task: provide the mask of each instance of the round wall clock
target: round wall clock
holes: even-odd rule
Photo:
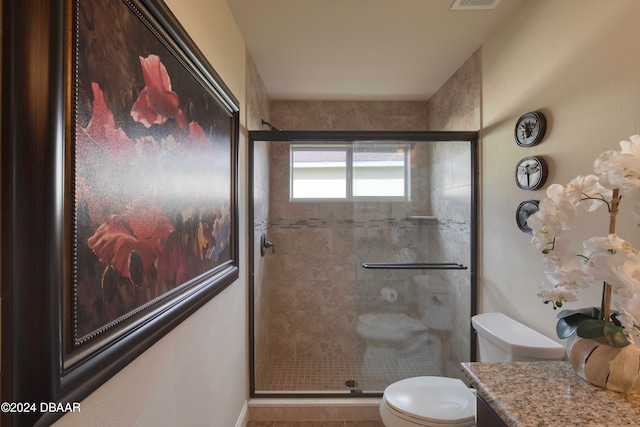
[[[516,142],[519,146],[528,147],[535,145],[543,139],[546,129],[546,118],[541,112],[529,112],[520,117],[517,122],[515,128],[515,134],[514,134]]]
[[[539,209],[539,200],[528,200],[521,203],[518,207],[516,211],[516,222],[519,229],[525,233],[532,234],[532,230],[527,224],[527,220],[532,214],[536,213]]]
[[[545,181],[546,181],[548,172],[546,163],[543,158],[536,156],[530,156],[519,161],[515,169],[515,180],[518,187],[524,190],[534,190],[539,188],[544,185]]]

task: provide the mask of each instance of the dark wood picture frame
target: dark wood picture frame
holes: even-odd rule
[[[238,183],[239,103],[162,0],[116,0],[107,3],[88,0],[24,0],[3,2],[2,89],[2,222],[1,234],[2,300],[2,401],[33,405],[31,411],[2,411],[2,425],[49,425],[65,412],[42,410],[41,401],[63,404],[79,402],[239,277],[239,254],[237,203]],[[171,157],[171,165],[164,169],[136,157],[146,150],[162,151],[162,161],[175,146],[188,155]],[[106,54],[93,47],[108,31],[98,32],[123,23],[114,34],[126,43],[123,50],[115,41]],[[165,196],[159,201],[142,188],[163,187]],[[117,15],[115,19],[102,11],[91,14],[84,9],[104,6]],[[142,243],[136,227],[152,228],[153,233]],[[179,183],[195,194],[188,203]],[[143,171],[132,175],[132,162]],[[124,78],[131,82],[127,90],[122,90]],[[106,305],[118,303],[117,309],[106,310]],[[147,187],[139,185],[143,176]]]

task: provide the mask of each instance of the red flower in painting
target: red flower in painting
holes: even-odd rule
[[[146,58],[140,58],[145,85],[138,98],[131,109],[131,115],[135,121],[142,123],[148,128],[155,124],[163,124],[170,118],[177,118],[181,112],[179,106],[179,98],[177,94],[172,91],[171,81],[166,69],[157,55],[150,55]]]
[[[86,130],[78,126],[76,130],[77,139],[76,143],[78,160],[87,163],[92,161],[96,161],[100,162],[105,160],[95,154],[106,154],[110,160],[118,164],[127,163],[135,154],[135,144],[126,134],[121,128],[116,128],[113,114],[106,104],[103,92],[97,83],[92,82],[93,102],[93,113]],[[95,152],[99,149],[99,153]]]
[[[93,94],[91,117],[86,128],[76,125],[76,141],[75,197],[78,235],[83,244],[78,256],[83,265],[79,281],[87,286],[80,289],[90,295],[102,294],[99,300],[86,297],[80,305],[86,316],[108,322],[219,265],[221,255],[229,248],[230,218],[227,208],[210,205],[219,191],[213,170],[217,165],[213,142],[213,124],[207,121],[209,133],[192,117],[197,116],[196,105],[189,100],[181,109],[178,96],[173,90],[167,70],[156,54],[140,59],[145,85],[132,108],[106,103],[110,98],[95,81],[91,86]]]
[[[185,141],[189,146],[191,148],[203,149],[204,150],[212,148],[211,142],[200,125],[196,122],[192,121],[188,126],[189,132],[189,138]]]
[[[112,264],[116,271],[124,277],[132,279],[132,274],[130,270],[130,259],[133,252],[137,253],[142,261],[142,269],[144,273],[148,272],[162,252],[166,238],[174,231],[174,227],[168,218],[161,211],[141,207],[130,209],[120,215],[111,215],[102,223],[93,236],[88,239],[88,246],[104,264]]]
[[[92,116],[86,128],[76,125],[76,152],[78,164],[78,174],[76,178],[76,200],[79,204],[82,200],[87,203],[88,213],[92,225],[96,225],[103,221],[110,211],[115,202],[113,195],[109,193],[110,186],[103,185],[96,185],[98,179],[117,185],[117,181],[112,178],[119,175],[118,171],[123,167],[128,168],[136,157],[136,149],[135,144],[121,128],[116,128],[114,117],[111,111],[106,104],[103,92],[97,83],[92,82],[93,102]]]

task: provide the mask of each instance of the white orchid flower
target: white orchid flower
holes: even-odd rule
[[[627,142],[627,140],[620,141],[621,151],[624,154],[633,154],[640,155],[640,135],[632,135]]]
[[[637,134],[630,138],[630,141],[620,141],[621,151],[610,150],[603,153],[598,157],[594,163],[594,171],[600,174],[599,180],[602,185],[608,188],[619,188],[622,195],[627,198],[636,200],[640,198],[640,138]]]
[[[547,280],[552,284],[556,286],[562,285],[565,288],[570,289],[577,294],[579,288],[585,288],[594,284],[594,278],[583,271],[579,269],[574,269],[558,270],[546,273]]]
[[[533,236],[532,241],[532,245],[546,253],[553,249],[555,245],[555,240],[557,236],[561,235],[564,230],[568,228],[568,224],[574,219],[577,213],[574,205],[562,186],[558,185],[552,185],[546,193],[550,196],[545,198],[539,202],[538,211],[527,219],[527,225],[531,228]]]
[[[640,258],[637,250],[628,242],[613,233],[606,238],[601,237],[597,238],[591,238],[584,242],[585,254],[589,259],[589,263],[594,266],[593,273],[602,272],[602,279],[611,285],[616,293],[625,297],[631,297],[635,292],[640,291]]]
[[[553,246],[543,257],[543,264],[545,267],[545,271],[551,271],[564,268],[565,265],[569,264],[576,259],[576,252],[570,249],[569,246],[571,240],[564,237],[556,237]]]
[[[620,313],[619,319],[623,325],[628,335],[636,346],[640,347],[640,293],[626,300],[618,305]]]
[[[640,294],[640,258],[635,258],[627,259],[617,270],[618,279],[621,286],[613,288],[618,295],[629,298],[636,294]]]
[[[539,287],[538,295],[547,303],[552,302],[555,310],[566,302],[576,301],[579,288],[604,283],[611,285],[604,288],[604,295],[612,290],[622,298],[617,304],[620,314],[619,318],[631,340],[640,348],[640,253],[633,245],[613,232],[604,237],[592,237],[584,241],[582,252],[577,254],[572,248],[567,234],[578,214],[578,205],[589,213],[604,205],[610,212],[610,228],[615,229],[615,215],[619,214],[618,205],[621,200],[634,199],[640,201],[640,135],[635,135],[620,143],[621,150],[610,150],[601,154],[594,162],[594,174],[576,177],[565,186],[553,184],[548,187],[545,198],[540,201],[538,212],[528,218],[527,223],[532,230],[532,244],[543,252],[543,265],[548,284]],[[640,202],[636,202],[631,216],[640,224]],[[598,320],[607,322],[610,318],[609,307],[605,307]]]
[[[561,307],[566,302],[572,302],[577,300],[574,286],[569,283],[565,283],[553,287],[538,285],[539,289],[538,296],[542,298],[545,303],[552,302],[555,310],[556,307]]]
[[[606,237],[593,237],[586,240],[583,244],[586,253],[590,258],[593,254],[605,251],[612,251],[618,254],[622,254],[626,257],[638,257],[638,250],[629,242],[621,238],[615,234],[610,234]]]
[[[599,183],[599,177],[592,175],[587,176],[580,176],[571,181],[571,183],[566,187],[573,190],[572,199],[578,198],[577,204],[587,211],[593,211],[604,205],[612,201],[613,190],[606,188]]]
[[[533,216],[537,216],[545,226],[549,234],[555,237],[561,234],[563,230],[567,229],[569,224],[575,217],[577,212],[573,204],[565,198],[560,197],[552,198],[547,197],[539,202],[539,210]]]
[[[533,236],[531,242],[533,246],[542,251],[547,251],[552,248],[555,240],[556,230],[551,227],[545,222],[545,217],[535,214],[528,217],[527,224],[532,231]]]
[[[552,184],[547,188],[546,193],[548,198],[556,200],[559,199],[563,198],[567,198],[566,192],[565,191],[565,187],[559,184]]]

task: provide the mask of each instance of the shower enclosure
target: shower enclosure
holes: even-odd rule
[[[427,375],[459,376],[459,362],[475,360],[475,340],[469,323],[476,307],[476,202],[477,134],[473,132],[418,132],[249,131],[249,179],[251,247],[250,326],[251,396],[377,396],[392,382],[412,376]]]

